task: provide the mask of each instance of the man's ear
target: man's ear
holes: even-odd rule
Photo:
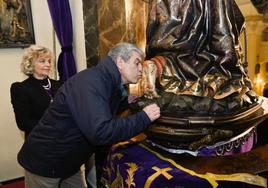
[[[117,61],[116,64],[119,70],[121,70],[123,65],[124,61],[121,57],[117,57]]]

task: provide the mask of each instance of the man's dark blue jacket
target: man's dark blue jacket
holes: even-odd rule
[[[94,147],[101,145],[111,144],[128,139],[142,132],[150,124],[150,120],[144,111],[129,116],[125,118],[116,118],[116,114],[122,100],[121,89],[121,76],[116,65],[109,56],[95,67],[82,71],[66,81],[64,85],[59,90],[53,102],[37,125],[26,140],[18,155],[18,161],[25,169],[35,174],[42,176],[56,178],[64,178],[77,173],[81,165],[87,161],[90,156],[94,151]]]

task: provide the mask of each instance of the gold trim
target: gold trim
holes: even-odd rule
[[[127,163],[125,164],[129,166],[129,169],[127,169],[127,173],[128,175],[125,181],[126,185],[127,183],[128,188],[131,188],[131,186],[136,187],[135,181],[134,178],[135,173],[139,168],[135,163],[131,162],[132,163]]]

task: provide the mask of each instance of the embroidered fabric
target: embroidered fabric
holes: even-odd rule
[[[147,139],[146,141],[150,143],[151,145],[174,154],[180,154],[187,153],[194,156],[222,156],[231,155],[235,153],[243,153],[251,150],[255,142],[254,137],[256,137],[256,132],[255,127],[252,127],[237,136],[230,139],[226,141],[222,141],[215,144],[211,146],[207,146],[194,151],[183,149],[171,149],[160,145],[155,143],[152,141]]]

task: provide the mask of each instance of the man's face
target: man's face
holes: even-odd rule
[[[127,61],[126,62],[121,58],[120,57],[117,64],[122,78],[124,84],[134,84],[138,82],[142,75],[142,64],[141,64],[143,59],[142,58],[136,51],[132,52],[131,58]]]

